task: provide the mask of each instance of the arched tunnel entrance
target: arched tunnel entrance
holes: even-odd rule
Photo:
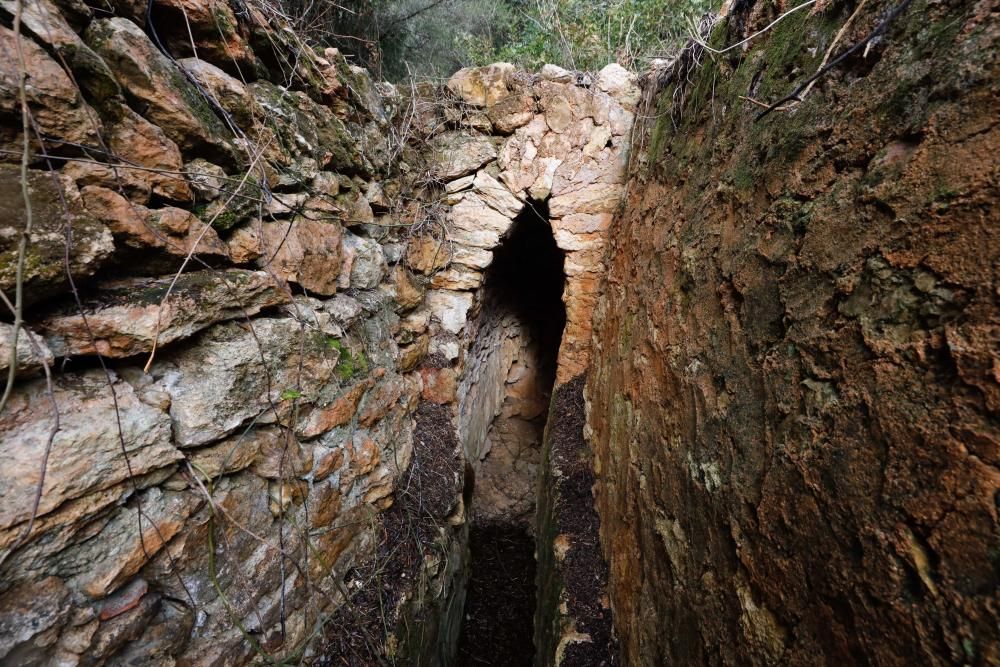
[[[479,327],[490,335],[483,358],[500,359],[498,378],[503,384],[503,395],[499,410],[486,432],[484,452],[476,464],[475,487],[470,504],[470,537],[471,567],[457,660],[460,665],[531,665],[534,656],[533,625],[536,598],[534,516],[543,438],[566,315],[562,299],[564,283],[564,255],[555,242],[549,221],[547,202],[528,202],[498,249],[484,279]]]

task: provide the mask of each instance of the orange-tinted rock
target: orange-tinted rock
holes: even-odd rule
[[[447,266],[451,258],[450,248],[446,240],[427,234],[410,237],[407,242],[406,255],[406,262],[409,267],[421,273],[428,275]]]
[[[186,80],[176,65],[163,55],[136,24],[123,17],[94,20],[85,32],[87,43],[108,63],[120,84],[134,98],[147,105],[146,117],[163,130],[183,151],[204,150],[213,155],[232,159],[234,152],[229,140],[231,135],[193,85]]]
[[[425,400],[439,404],[445,404],[456,400],[457,382],[455,371],[450,368],[425,368],[420,370],[422,386],[421,397]]]
[[[105,356],[126,357],[150,352],[155,339],[160,347],[190,336],[216,322],[228,319],[249,317],[264,308],[286,303],[288,298],[267,273],[260,271],[228,270],[215,272],[206,271],[186,273],[174,280],[173,276],[164,278],[134,279],[101,284],[101,301],[89,306],[83,314],[73,311],[52,316],[42,322],[40,327],[59,356],[67,356],[99,353]],[[165,298],[172,282],[173,286],[170,297]]]
[[[257,261],[258,265],[267,268],[283,279],[300,284],[311,292],[326,296],[336,293],[341,269],[341,226],[334,222],[323,222],[298,217],[289,222],[263,222],[262,255]]]
[[[60,140],[85,145],[94,145],[102,128],[98,115],[83,100],[78,89],[59,64],[47,55],[43,49],[24,36],[17,37],[13,31],[0,25],[0,90],[11,91],[0,96],[0,113],[5,119],[0,127],[0,146],[11,153],[3,157],[4,161],[19,160],[23,147],[20,116],[20,104],[16,92],[19,86],[18,47],[23,54],[30,83],[26,90],[32,117],[38,132],[51,139],[56,146]]]
[[[239,30],[240,23],[228,2],[221,0],[154,0],[151,7],[153,20],[158,27],[158,34],[172,54],[176,57],[197,54],[200,58],[234,74],[240,73],[241,69],[248,72],[252,71],[254,58],[253,53]]]
[[[372,385],[371,380],[364,380],[353,386],[327,406],[313,406],[306,414],[298,430],[300,437],[305,438],[312,438],[334,428],[348,424],[351,420],[364,394]]]
[[[647,176],[629,184],[629,200],[609,239],[608,272],[595,314],[593,368],[587,387],[603,545],[611,567],[611,599],[625,664],[942,664],[1000,661],[997,552],[997,497],[1000,475],[989,444],[996,432],[996,335],[1000,322],[995,286],[1000,253],[995,156],[1000,147],[1000,126],[995,122],[996,62],[973,54],[996,53],[1000,34],[979,5],[944,5],[900,14],[875,62],[870,54],[861,80],[838,67],[791,110],[767,115],[745,99],[733,69],[696,69],[681,87],[670,84],[653,98],[647,113],[657,116],[633,145],[656,137]],[[740,55],[744,62],[763,62],[789,42],[787,71],[813,72],[826,39],[820,14],[761,35]],[[748,13],[732,4],[726,44],[734,44],[771,20],[758,2]],[[770,103],[795,86],[768,71],[758,82]],[[858,39],[883,19],[880,7],[866,6],[854,21]],[[929,25],[953,25],[955,35],[930,44],[921,36]],[[963,84],[939,100],[936,82],[963,71]]]

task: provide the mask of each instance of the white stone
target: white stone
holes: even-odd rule
[[[493,255],[492,251],[481,248],[465,246],[457,244],[453,244],[452,249],[452,260],[457,263],[471,267],[481,269],[485,269],[492,263]]]
[[[546,199],[550,196],[553,186],[555,173],[563,163],[563,160],[557,158],[550,157],[546,158],[542,158],[536,162],[544,169],[538,176],[529,188],[529,193],[532,198],[537,201],[541,201]]]
[[[553,196],[550,202],[550,215],[555,218],[575,213],[589,213],[593,214],[613,212],[619,203],[624,189],[620,184],[608,183],[591,183],[576,190]]]
[[[455,334],[461,332],[467,321],[468,312],[473,302],[473,296],[471,292],[459,292],[447,290],[429,290],[426,295],[426,302],[433,316],[445,331]]]
[[[447,216],[448,239],[459,244],[482,248],[493,248],[498,244],[500,239],[510,229],[513,219],[495,211],[476,193],[469,193],[458,204],[451,208]]]
[[[573,73],[563,68],[553,64],[545,64],[539,71],[539,76],[544,80],[560,83],[571,83],[575,78]]]
[[[476,174],[472,174],[449,182],[445,184],[445,193],[452,194],[471,188]]]
[[[635,108],[640,99],[641,93],[636,76],[618,64],[613,63],[604,67],[598,74],[596,82],[597,88],[617,99],[620,104],[626,107]]]
[[[342,238],[342,261],[340,277],[337,285],[342,288],[372,289],[378,286],[388,269],[381,247],[376,241],[358,236],[345,231]]]
[[[512,219],[518,215],[523,208],[523,203],[513,195],[508,188],[484,171],[480,171],[475,175],[474,186],[474,191],[478,193],[484,202],[496,211],[507,217]]]

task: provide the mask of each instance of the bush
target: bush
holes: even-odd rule
[[[288,12],[298,18],[305,33],[318,43],[333,45],[382,78],[396,82],[412,75],[421,78],[445,77],[462,67],[506,60],[531,70],[549,62],[573,69],[596,70],[613,61],[633,69],[641,69],[649,58],[667,54],[682,42],[687,19],[710,10],[719,0],[355,0],[349,8],[338,4],[286,0]]]

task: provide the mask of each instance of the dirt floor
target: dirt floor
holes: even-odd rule
[[[470,533],[471,562],[472,568],[467,595],[463,628],[456,663],[464,667],[487,665],[513,667],[532,664],[534,653],[532,638],[535,603],[535,575],[534,540],[526,531],[517,527],[494,526],[490,527],[473,527]]]

